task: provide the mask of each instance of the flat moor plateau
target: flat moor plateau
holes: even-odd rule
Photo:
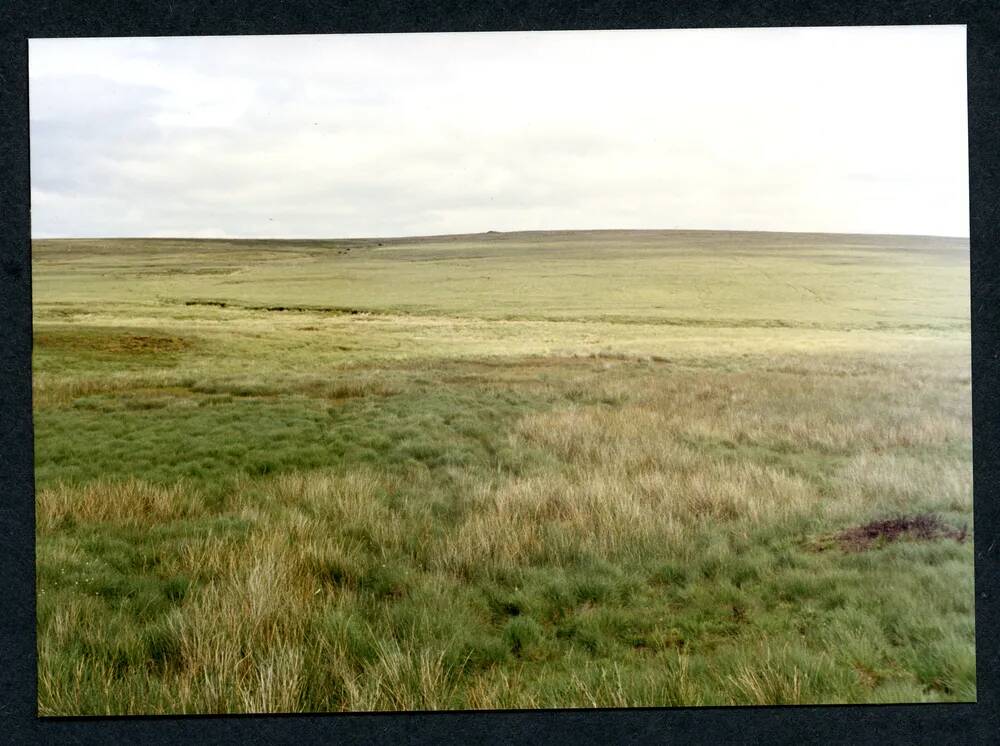
[[[33,242],[39,705],[41,715],[947,701],[975,700],[968,240],[925,237],[675,231],[568,231],[320,241],[133,239],[37,240]]]

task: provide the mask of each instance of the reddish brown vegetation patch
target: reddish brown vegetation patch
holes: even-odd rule
[[[842,548],[848,551],[863,551],[885,543],[904,538],[915,540],[928,540],[951,538],[961,543],[966,539],[967,527],[957,529],[944,523],[934,514],[922,514],[913,516],[902,516],[876,521],[844,531],[836,537]]]
[[[109,346],[109,351],[119,351],[132,353],[153,352],[174,352],[186,349],[189,345],[185,339],[179,337],[165,336],[124,335]]]
[[[69,332],[62,329],[35,333],[34,338],[35,347],[88,353],[133,354],[178,352],[190,348],[189,340],[176,336],[136,334],[130,333]]]

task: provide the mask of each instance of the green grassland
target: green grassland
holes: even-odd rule
[[[594,231],[335,241],[55,240],[33,242],[39,711],[42,715],[948,701],[975,700],[968,242],[960,239],[802,234]],[[849,541],[846,533],[875,520],[930,514],[948,531]]]

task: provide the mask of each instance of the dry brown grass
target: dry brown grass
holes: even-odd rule
[[[157,485],[135,478],[126,480],[100,480],[81,485],[58,484],[38,491],[36,498],[36,518],[39,530],[51,531],[68,522],[105,523],[117,526],[148,526],[180,518],[195,516],[203,512],[204,506],[198,494],[188,485],[181,483],[168,486]]]
[[[223,712],[235,698],[243,703],[246,711],[296,711],[301,693],[302,649],[311,590],[295,572],[294,550],[286,536],[276,533],[273,537],[257,537],[252,558],[245,557],[245,551],[226,553],[224,560],[216,557],[215,564],[225,570],[184,603],[175,619],[175,632],[180,644],[180,660],[174,675],[174,684],[186,711]]]
[[[940,509],[962,512],[972,511],[972,472],[967,461],[959,458],[938,459],[931,463],[913,456],[887,453],[872,454],[866,453],[851,458],[840,472],[838,482],[846,508],[856,510],[864,503],[875,503],[884,509],[914,510],[930,496]]]

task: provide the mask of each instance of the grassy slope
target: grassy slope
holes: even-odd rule
[[[953,524],[971,523],[967,246],[958,240],[881,237],[679,232],[595,232],[327,242],[44,241],[34,243],[35,369],[39,593],[39,703],[43,714],[873,701],[974,699],[972,542],[897,542],[865,552],[844,552],[831,537],[838,531],[894,512],[934,511]]]

